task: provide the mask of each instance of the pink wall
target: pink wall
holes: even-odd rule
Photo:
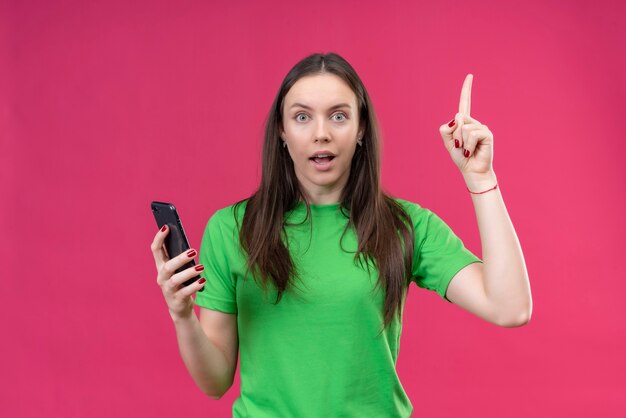
[[[398,371],[419,417],[618,417],[626,411],[626,327],[624,248],[626,204],[623,131],[626,58],[623,2],[518,1],[371,2],[284,2],[280,3],[150,1],[3,1],[0,5],[0,235],[3,346],[1,352],[0,413],[1,417],[228,416],[240,381],[218,402],[201,395],[179,359],[173,327],[159,289],[149,245],[156,230],[148,203],[155,198],[177,204],[192,242],[197,246],[207,218],[216,210],[248,195],[257,185],[262,124],[281,79],[296,61],[313,52],[337,51],[352,63],[366,83],[377,109],[385,138],[383,181],[389,193],[418,202],[439,214],[478,256],[480,243],[472,202],[459,173],[444,148],[437,129],[457,112],[459,89],[466,73],[474,73],[472,115],[494,132],[494,166],[507,207],[523,247],[533,291],[534,309],[530,325],[515,329],[497,328],[421,289],[413,288],[407,306]]]

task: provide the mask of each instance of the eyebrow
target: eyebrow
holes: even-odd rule
[[[344,107],[349,108],[350,108],[350,105],[346,103],[339,103],[329,108],[329,110],[332,110]],[[300,107],[311,110],[312,108],[306,105],[299,103],[295,103],[289,108]]]

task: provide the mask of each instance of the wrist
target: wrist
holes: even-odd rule
[[[474,194],[479,194],[483,192],[488,191],[492,189],[497,188],[497,178],[494,171],[490,171],[490,172],[478,174],[471,174],[463,175],[468,191]]]
[[[195,314],[193,309],[190,310],[184,313],[174,313],[170,311],[170,315],[173,322],[175,326],[184,325],[191,323],[195,320],[197,320],[197,316]]]

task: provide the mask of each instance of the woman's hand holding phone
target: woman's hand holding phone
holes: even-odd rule
[[[170,230],[168,226],[165,226],[157,232],[151,245],[151,249],[154,257],[158,274],[157,277],[157,283],[161,288],[173,320],[188,318],[193,312],[193,299],[190,297],[203,288],[206,280],[202,278],[187,286],[181,284],[198,275],[205,268],[200,264],[190,267],[176,274],[176,270],[191,261],[197,254],[196,250],[192,249],[182,253],[170,260],[164,247],[164,241]]]

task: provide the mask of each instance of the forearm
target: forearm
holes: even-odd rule
[[[482,194],[471,194],[476,214],[481,240],[485,291],[488,298],[501,314],[504,323],[523,323],[529,320],[532,312],[532,300],[529,280],[521,247],[498,186],[495,190],[491,190]],[[465,177],[466,186],[473,192],[481,192],[494,186],[497,181],[496,174],[492,172],[487,175],[476,177]]]
[[[217,346],[212,343],[204,332],[196,315],[192,313],[187,319],[174,319],[174,321],[180,354],[187,369],[199,388],[210,397],[217,399],[231,386],[233,373],[229,368],[229,363],[225,355]]]

